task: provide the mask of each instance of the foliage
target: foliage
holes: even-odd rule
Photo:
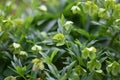
[[[102,79],[109,80],[120,80],[120,48],[120,5],[119,0],[23,0],[19,1],[15,0],[1,0],[0,7],[0,65],[0,80],[104,80]]]

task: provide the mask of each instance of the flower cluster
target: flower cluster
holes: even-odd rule
[[[54,35],[52,39],[53,39],[54,42],[56,42],[56,46],[61,46],[65,44],[65,38],[63,34],[61,33],[57,33],[59,34]]]

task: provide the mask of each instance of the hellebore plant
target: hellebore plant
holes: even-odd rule
[[[0,0],[0,65],[0,80],[120,80],[120,0],[9,0],[11,1],[5,0]]]

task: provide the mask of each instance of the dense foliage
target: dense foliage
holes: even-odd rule
[[[120,40],[120,5],[119,0],[0,0],[0,80],[120,80]]]

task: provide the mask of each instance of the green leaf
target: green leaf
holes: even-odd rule
[[[67,76],[69,72],[75,64],[77,62],[75,61],[74,61],[68,65],[61,70],[62,74],[63,74],[67,73],[65,72],[68,71]]]
[[[51,55],[50,58],[51,63],[52,62],[54,57],[55,57],[56,53],[57,55],[58,50],[54,50]]]
[[[26,66],[22,67],[18,66],[16,68],[17,73],[18,73],[22,75],[24,75],[24,73],[26,70]]]
[[[0,32],[0,39],[4,33],[5,32]]]
[[[78,46],[79,45],[80,48],[82,46],[81,42],[77,39],[76,38],[75,42]]]
[[[52,20],[48,22],[46,26],[45,25],[43,31],[49,32],[47,31],[49,31],[53,28],[57,21],[56,20]]]
[[[28,28],[33,20],[33,17],[30,16],[26,18],[25,21],[26,28]]]
[[[61,18],[61,22],[62,26],[63,26],[65,22],[65,18],[63,14],[62,14]]]
[[[65,42],[60,42],[55,45],[57,46],[61,46],[65,44]]]
[[[64,33],[63,24],[62,26],[61,21],[62,20],[58,19],[58,27],[57,31],[60,33]]]
[[[90,34],[86,31],[83,29],[75,29],[73,30],[83,35],[89,39],[90,39]]]
[[[51,73],[58,79],[59,79],[59,75],[60,76],[58,71],[55,65],[51,64],[47,64],[49,68]]]
[[[24,77],[24,73],[21,69],[20,71],[20,67],[16,67],[18,68],[16,70],[11,68],[10,66],[9,69],[10,69],[21,76],[22,77],[26,80],[28,80]]]
[[[61,76],[60,80],[67,80],[67,74],[63,74],[65,75]]]
[[[74,72],[74,74],[73,72],[70,78],[72,79],[70,80],[80,80],[79,75],[78,74]]]

